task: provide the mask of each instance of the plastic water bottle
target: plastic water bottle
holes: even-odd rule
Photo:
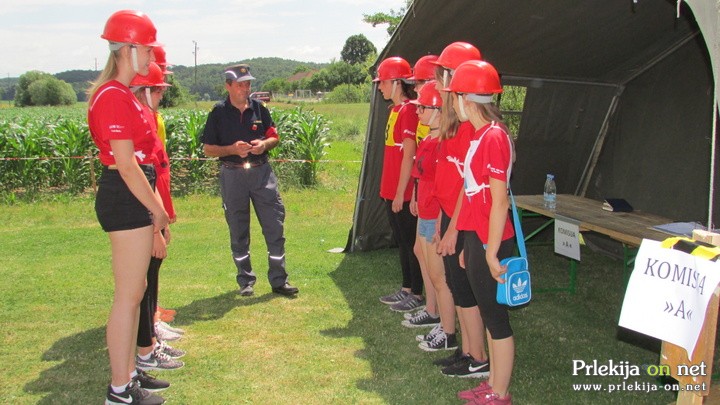
[[[548,173],[544,187],[544,195],[543,193],[544,201],[544,207],[550,210],[556,210],[556,185],[554,179],[554,175]]]

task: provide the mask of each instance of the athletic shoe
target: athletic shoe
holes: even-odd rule
[[[380,301],[385,304],[391,305],[400,302],[408,296],[409,294],[408,292],[401,289],[394,293],[381,297],[380,296]]]
[[[128,385],[125,391],[116,394],[109,385],[105,401],[105,405],[155,405],[159,405],[165,402],[163,398],[139,387],[133,380]]]
[[[478,398],[466,403],[466,404],[479,405],[512,405],[512,399],[510,394],[508,393],[504,398],[500,398],[498,394],[492,391],[490,391],[480,398]]]
[[[403,314],[403,318],[406,320],[408,320],[415,316],[416,316],[422,312],[424,312],[427,310],[424,308],[414,313],[405,313]]]
[[[426,335],[416,335],[416,341],[420,342],[427,341],[431,341],[437,334],[441,333],[445,334],[441,324],[437,324]]]
[[[430,315],[426,310],[422,310],[415,313],[415,315],[409,318],[402,321],[401,324],[406,327],[411,328],[430,326],[434,326],[440,323],[440,317]]]
[[[492,388],[487,381],[482,381],[478,386],[473,388],[469,390],[460,391],[457,395],[459,399],[470,401],[483,398],[485,397],[485,394],[492,392]]]
[[[148,391],[153,392],[162,390],[167,389],[171,384],[167,381],[159,379],[138,368],[136,368],[137,375],[132,379],[138,383],[139,387]]]
[[[433,363],[435,365],[445,367],[449,366],[455,363],[461,359],[465,355],[460,347],[458,347],[453,354],[450,355],[450,356],[434,360]]]
[[[157,339],[165,341],[175,341],[181,339],[182,335],[174,332],[170,331],[158,326],[158,323],[156,323],[154,328],[155,330],[155,335]]]
[[[185,334],[185,330],[184,330],[180,328],[173,327],[167,323],[162,321],[160,321],[156,323],[156,327],[160,327],[166,330],[167,331],[175,333],[181,335]]]
[[[146,360],[141,359],[140,356],[136,356],[136,367],[145,371],[156,370],[160,371],[165,370],[175,370],[183,367],[184,363],[181,361],[173,358],[156,348],[151,354],[150,358]]]
[[[490,371],[489,361],[482,362],[474,360],[471,355],[466,355],[459,361],[452,365],[442,369],[442,373],[447,376],[465,378],[488,378]]]
[[[425,303],[425,298],[418,298],[412,294],[408,294],[401,302],[391,305],[390,309],[397,312],[408,312],[416,310],[424,307]]]
[[[183,357],[186,353],[185,351],[177,348],[172,347],[164,341],[159,340],[158,342],[159,344],[156,350],[160,351],[175,359]]]
[[[455,334],[448,335],[443,332],[442,334],[438,334],[430,341],[425,341],[418,344],[419,348],[425,351],[432,352],[442,350],[452,350],[458,347],[457,339]]]

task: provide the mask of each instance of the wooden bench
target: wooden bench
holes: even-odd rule
[[[526,235],[527,241],[552,224],[557,216],[571,219],[577,221],[581,231],[593,231],[607,236],[622,243],[624,255],[623,265],[625,283],[629,280],[630,266],[633,262],[639,246],[644,238],[661,241],[667,238],[668,234],[652,229],[653,226],[671,223],[671,219],[639,211],[627,212],[611,212],[602,209],[602,202],[578,196],[562,194],[557,195],[555,211],[544,208],[543,195],[525,195],[515,196],[515,201],[521,217],[526,216],[526,212],[532,212],[550,219],[533,232]],[[568,287],[560,289],[574,293],[577,267],[576,261],[570,258],[570,279]]]

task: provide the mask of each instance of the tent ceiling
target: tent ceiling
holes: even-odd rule
[[[511,0],[499,1],[479,0],[474,2],[415,0],[414,4],[379,59],[396,54],[412,61],[427,53],[439,54],[444,46],[454,41],[463,40],[479,46],[485,59],[494,64],[503,75],[622,84],[651,63],[697,34],[697,27],[692,17],[676,19],[676,2],[665,0],[638,0],[637,4],[630,0],[584,1],[570,0]],[[420,18],[414,18],[414,14],[425,16],[433,15],[437,25]],[[683,16],[693,16],[683,4]],[[467,18],[468,13],[474,13],[474,18]],[[468,10],[468,3],[475,5]]]

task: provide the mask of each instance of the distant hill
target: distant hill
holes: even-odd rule
[[[224,83],[222,72],[226,66],[242,63],[250,64],[252,75],[258,79],[253,84],[253,89],[259,90],[266,81],[276,78],[288,78],[294,74],[299,67],[303,66],[313,70],[318,70],[328,65],[311,62],[304,62],[272,57],[274,58],[256,58],[240,61],[217,64],[205,64],[197,66],[197,70],[192,66],[184,66],[180,65],[174,66],[170,69],[174,73],[173,80],[204,100],[220,100],[224,91]],[[84,92],[90,82],[96,79],[100,72],[91,70],[72,70],[55,74],[54,76],[71,84],[77,93],[80,101],[85,101]],[[0,97],[4,100],[13,100],[18,78],[0,78]]]

